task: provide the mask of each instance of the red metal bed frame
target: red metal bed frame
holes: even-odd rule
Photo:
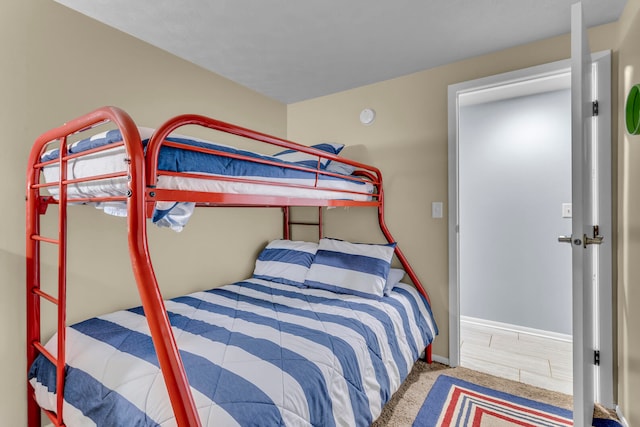
[[[201,426],[150,257],[147,240],[146,221],[151,215],[157,201],[189,201],[201,206],[244,206],[277,207],[283,210],[283,237],[289,240],[292,224],[316,224],[322,237],[322,206],[364,206],[377,207],[380,228],[388,242],[395,242],[384,220],[384,200],[381,172],[373,167],[279,138],[199,115],[182,115],[171,119],[158,128],[149,142],[145,156],[136,124],[127,113],[117,107],[102,107],[43,134],[36,140],[30,154],[27,174],[26,235],[27,345],[27,370],[39,353],[48,358],[57,368],[57,407],[55,412],[40,409],[32,390],[28,387],[28,427],[39,427],[43,410],[55,426],[63,426],[63,407],[65,368],[67,209],[67,204],[113,201],[126,202],[129,252],[135,279],[175,416],[179,426]],[[160,147],[177,145],[166,140],[167,136],[176,129],[188,125],[196,125],[281,147],[356,166],[355,175],[376,186],[376,190],[371,201],[332,200],[171,190],[156,188],[158,175],[186,175],[158,170],[157,164]],[[67,165],[69,161],[123,144],[126,149],[129,167],[126,172],[82,178],[67,178]],[[118,127],[123,137],[121,142],[75,154],[68,153],[69,137],[108,122]],[[128,177],[128,194],[118,197],[67,197],[67,185],[119,177]],[[40,288],[40,251],[42,243],[58,245],[58,294],[53,296]],[[40,310],[41,298],[57,305],[57,355],[50,353],[42,345]],[[52,238],[41,235],[40,220],[50,205],[58,205],[58,235]],[[319,206],[319,223],[293,222],[289,211],[292,206]],[[428,295],[400,248],[396,246],[395,255],[420,293],[429,301]],[[40,177],[44,166],[59,164],[59,181],[51,183],[43,183]],[[46,162],[40,160],[44,151],[54,143],[59,144],[60,154],[58,159]],[[197,147],[177,146],[180,148],[238,158],[254,159]],[[55,186],[59,189],[58,199],[40,193],[42,189]],[[310,190],[322,189],[318,184],[319,175],[336,175],[320,169],[318,162],[316,172],[316,184]],[[206,176],[189,173],[189,177],[251,182],[247,180]],[[425,350],[426,361],[431,362],[431,344]]]

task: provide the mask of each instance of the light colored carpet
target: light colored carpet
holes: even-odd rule
[[[404,427],[411,426],[436,378],[442,374],[462,379],[476,384],[571,410],[573,403],[572,397],[561,393],[555,392],[486,374],[460,367],[452,368],[438,363],[428,364],[422,361],[418,361],[401,387],[394,395],[385,407],[379,418],[373,423],[371,427]],[[615,414],[597,405],[594,416],[601,418],[617,419]]]

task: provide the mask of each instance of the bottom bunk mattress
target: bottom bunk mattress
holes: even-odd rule
[[[413,286],[399,283],[387,297],[365,298],[317,289],[296,287],[258,279],[248,280],[178,298],[165,302],[201,421],[204,426],[367,426],[379,416],[383,406],[399,387],[424,349],[438,332],[429,305]],[[168,426],[176,424],[142,308],[138,307],[90,319],[67,328],[67,363],[63,415],[66,426]],[[53,364],[40,354],[30,369],[29,377],[39,406],[55,411],[56,372]],[[56,354],[55,337],[45,347]]]

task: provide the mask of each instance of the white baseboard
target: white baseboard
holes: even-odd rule
[[[622,412],[621,408],[617,405],[616,404],[615,411],[617,416],[624,427],[629,427],[629,424],[623,415]]]
[[[433,354],[432,355],[432,360],[435,362],[443,364],[449,366],[449,359],[445,357]]]
[[[568,342],[572,342],[572,336],[570,335],[549,331],[541,330],[518,325],[508,324],[500,322],[466,316],[460,316],[460,322],[464,323],[490,327],[509,331],[552,339]]]

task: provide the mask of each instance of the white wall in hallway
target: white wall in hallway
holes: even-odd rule
[[[459,123],[460,299],[461,315],[571,335],[571,247],[557,242],[557,236],[571,234],[571,220],[562,216],[562,204],[571,201],[571,173],[570,94],[569,89],[461,107]]]

